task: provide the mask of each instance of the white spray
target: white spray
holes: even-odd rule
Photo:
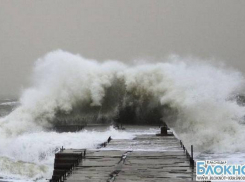
[[[20,106],[9,115],[0,120],[0,134],[2,139],[1,146],[9,140],[30,135],[37,132],[41,132],[43,137],[46,132],[42,133],[45,129],[52,126],[52,121],[55,117],[58,110],[67,113],[71,112],[78,103],[91,107],[103,106],[104,99],[109,88],[114,88],[116,93],[119,89],[115,87],[115,83],[122,83],[123,88],[127,94],[136,95],[143,99],[147,97],[152,98],[152,104],[168,105],[171,109],[176,111],[176,118],[167,122],[187,145],[194,144],[196,150],[203,151],[209,150],[214,151],[244,151],[245,138],[244,133],[243,119],[245,112],[245,108],[241,106],[233,99],[239,92],[243,86],[244,82],[244,78],[240,73],[233,70],[224,69],[199,60],[194,60],[182,59],[178,57],[171,57],[166,63],[161,63],[138,65],[131,66],[115,61],[109,61],[102,63],[92,60],[85,59],[79,55],[75,55],[59,50],[48,54],[36,62],[34,70],[32,87],[25,90],[20,100]],[[118,109],[116,106],[109,115],[113,116],[117,113]]]

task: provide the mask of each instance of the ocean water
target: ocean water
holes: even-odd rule
[[[128,108],[133,108],[138,121],[148,119],[151,123],[150,114],[154,120],[154,110],[161,114],[161,120],[166,122],[175,133],[178,138],[182,140],[187,148],[194,144],[195,160],[214,159],[228,160],[228,163],[245,163],[245,128],[244,124],[245,106],[237,101],[238,95],[244,95],[244,78],[243,74],[233,69],[229,69],[222,65],[214,65],[211,61],[192,58],[181,58],[177,56],[171,56],[166,60],[154,64],[140,61],[130,65],[117,61],[106,61],[102,63],[92,60],[86,59],[81,56],[59,50],[50,53],[37,60],[33,69],[32,82],[30,87],[26,88],[22,95],[17,101],[11,100],[2,100],[0,104],[0,172],[1,180],[18,181],[44,181],[51,178],[55,152],[63,146],[67,148],[95,148],[99,143],[103,142],[110,136],[114,138],[134,138],[137,134],[156,133],[160,128],[149,126],[128,127],[126,131],[119,131],[111,127],[92,128],[74,133],[59,133],[52,131],[52,127],[61,121],[67,124],[75,124],[81,120],[91,123],[104,120],[110,123],[118,119],[120,113]]]
[[[35,181],[45,182],[52,177],[54,159],[54,155],[61,147],[79,149],[83,148],[92,149],[97,147],[97,145],[105,141],[110,136],[114,139],[133,139],[136,135],[145,134],[155,134],[159,132],[159,127],[155,126],[139,126],[125,125],[126,130],[116,130],[112,127],[99,127],[87,129],[74,133],[60,133],[43,131],[28,133],[12,138],[10,138],[4,141],[0,139],[1,146],[0,153],[0,181],[14,181],[18,182]],[[194,151],[195,160],[226,160],[230,164],[244,164],[245,158],[245,153],[241,152],[230,153],[228,152],[198,152]],[[9,102],[3,101],[0,105],[0,113],[3,109],[6,115],[6,107],[1,107],[9,104],[13,104],[9,108],[9,112],[19,104],[16,102]],[[163,150],[162,146],[155,148],[151,148],[151,150]],[[131,146],[127,146],[131,149],[138,150]]]
[[[82,131],[78,132],[58,133],[50,131],[42,131],[27,133],[21,135],[6,139],[6,137],[4,140],[0,139],[0,181],[46,181],[46,179],[50,179],[52,176],[54,160],[54,155],[61,147],[79,149],[84,148],[91,149],[96,148],[99,143],[105,142],[110,135],[114,139],[130,139],[134,138],[137,134],[154,134],[159,131],[159,127],[135,126],[127,126],[127,130],[122,130],[118,131],[112,127],[104,126],[106,127],[98,127],[86,129]],[[0,113],[1,111],[1,105],[0,107]]]

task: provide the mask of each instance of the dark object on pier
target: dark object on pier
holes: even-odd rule
[[[111,136],[110,136],[107,141],[107,143],[110,143],[111,139],[112,140]]]
[[[161,135],[167,135],[168,134],[167,131],[167,126],[162,126],[161,129]]]
[[[169,128],[168,127],[165,122],[164,124],[163,122],[163,126],[161,126],[161,133],[160,134],[156,134],[156,136],[173,136],[173,134],[172,133],[168,133]]]
[[[111,136],[107,139],[107,141],[102,143],[97,146],[97,150],[98,149],[105,147],[109,144],[112,139]]]

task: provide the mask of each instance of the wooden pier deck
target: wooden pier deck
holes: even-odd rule
[[[113,140],[104,148],[93,150],[86,150],[86,157],[79,162],[71,171],[71,173],[63,180],[66,182],[82,182],[80,181],[89,182],[126,182],[158,182],[163,181],[168,182],[173,181],[195,181],[195,167],[190,165],[190,161],[183,150],[178,139],[173,136],[140,135],[131,140]],[[63,153],[74,153],[78,155],[79,151],[82,155],[83,150],[74,150],[64,150]]]

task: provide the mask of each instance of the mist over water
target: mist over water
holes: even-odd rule
[[[155,110],[160,111],[162,120],[168,123],[178,136],[188,146],[193,144],[197,152],[245,152],[244,120],[245,108],[237,103],[236,96],[240,94],[244,84],[244,78],[241,73],[193,58],[181,58],[177,56],[172,56],[165,62],[128,65],[117,61],[108,61],[101,63],[94,60],[89,60],[77,55],[59,50],[47,54],[36,62],[33,73],[32,86],[24,91],[20,100],[20,104],[12,113],[0,119],[0,143],[1,151],[0,156],[6,156],[11,163],[18,160],[34,163],[39,174],[45,173],[46,168],[41,165],[48,165],[49,158],[54,152],[56,148],[64,145],[75,148],[92,147],[103,141],[111,134],[121,137],[133,137],[132,132],[119,132],[113,129],[109,129],[104,132],[86,132],[59,134],[49,130],[62,121],[58,118],[67,117],[66,122],[80,121],[82,117],[87,122],[96,122],[90,118],[97,120],[104,118],[109,122],[117,119],[121,111],[128,107],[134,108],[136,117],[143,120]],[[82,138],[83,144],[78,144]]]

